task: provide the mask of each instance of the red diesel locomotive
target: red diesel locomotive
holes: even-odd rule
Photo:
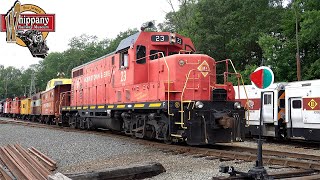
[[[186,141],[189,145],[213,144],[219,142],[228,142],[243,139],[244,117],[244,111],[239,102],[234,102],[235,94],[232,83],[217,84],[216,77],[216,63],[214,59],[204,54],[195,54],[195,49],[191,40],[175,33],[161,32],[146,32],[142,31],[130,36],[122,41],[114,52],[72,69],[72,82],[71,91],[61,94],[61,99],[70,99],[71,104],[62,104],[60,123],[66,123],[75,128],[87,129],[104,128],[122,132],[135,137],[162,140],[168,142]]]

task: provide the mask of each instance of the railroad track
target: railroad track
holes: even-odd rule
[[[257,149],[248,147],[232,146],[232,144],[228,145],[218,145],[207,147],[195,147],[183,145],[170,145],[159,142],[145,140],[141,139],[137,139],[133,138],[109,131],[86,131],[77,129],[73,129],[68,127],[52,126],[31,122],[26,121],[14,120],[7,118],[0,118],[0,124],[13,124],[26,126],[31,127],[44,128],[57,130],[64,131],[69,131],[81,133],[86,133],[98,135],[103,136],[111,136],[116,137],[120,139],[152,147],[166,153],[176,154],[192,156],[196,158],[198,157],[202,157],[209,160],[212,159],[230,160],[255,161],[256,157]],[[301,168],[305,172],[310,172],[310,169],[313,173],[319,171],[320,171],[320,156],[298,153],[279,151],[271,150],[263,149],[263,160],[264,164],[271,165],[279,165],[285,167]],[[292,174],[292,172],[288,172],[288,174]],[[303,175],[303,172],[298,174]]]

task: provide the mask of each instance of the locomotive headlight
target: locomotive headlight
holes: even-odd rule
[[[176,34],[174,33],[170,33],[170,43],[173,44],[176,42]]]
[[[240,109],[241,108],[241,104],[239,102],[235,102],[234,105],[234,109]]]
[[[199,109],[203,108],[204,106],[204,105],[201,101],[197,101],[195,104],[195,107]]]

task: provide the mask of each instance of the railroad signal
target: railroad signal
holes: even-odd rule
[[[273,85],[274,79],[274,75],[272,71],[269,67],[261,66],[262,67],[258,67],[254,72],[250,74],[250,79],[252,83],[253,84],[257,87],[261,89],[263,89],[268,88],[272,83]]]

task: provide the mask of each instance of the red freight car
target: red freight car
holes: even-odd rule
[[[25,97],[16,97],[12,99],[11,107],[10,112],[10,113],[12,117],[16,117],[20,116],[20,109],[21,103],[20,99],[22,98],[22,99]]]
[[[220,85],[216,83],[216,63],[214,59],[204,54],[195,54],[195,49],[190,39],[174,33],[162,32],[139,32],[123,40],[114,52],[75,68],[72,70],[71,107],[62,107],[62,120],[68,119],[71,126],[90,129],[102,127],[125,132],[126,134],[138,137],[170,141],[186,141],[190,144],[213,144],[217,142],[228,142],[244,136],[238,130],[244,127],[243,117],[244,112],[239,103],[234,101],[234,90],[231,83]]]
[[[31,114],[31,120],[34,121],[38,121],[40,120],[41,112],[41,92],[37,93],[33,95],[32,94],[31,103],[31,111],[30,116]]]
[[[5,116],[9,116],[10,112],[11,112],[11,108],[12,100],[11,98],[7,98],[4,104],[4,112]]]
[[[68,105],[70,104],[70,99],[66,98],[62,100],[64,101],[62,103],[60,98],[60,94],[65,92],[70,91],[71,85],[69,84],[58,84],[60,85],[56,85],[50,89],[49,89],[45,91],[41,92],[41,109],[42,121],[49,124],[52,123],[58,123],[57,118],[59,118],[60,109],[61,103]]]

